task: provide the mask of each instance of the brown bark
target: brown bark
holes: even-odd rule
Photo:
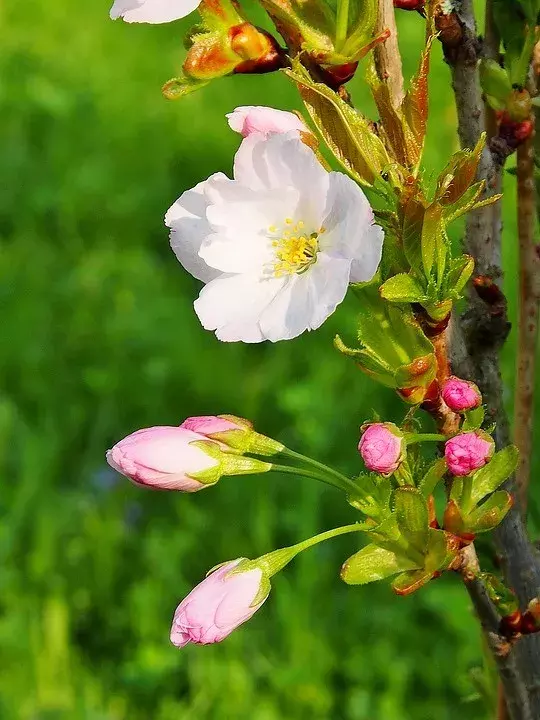
[[[498,448],[509,444],[509,427],[502,400],[502,383],[499,365],[499,351],[506,338],[509,329],[504,298],[500,292],[481,296],[473,290],[470,295],[467,310],[462,318],[454,318],[451,327],[452,346],[451,351],[453,371],[460,376],[474,379],[480,387],[491,417],[497,424],[495,437]],[[445,47],[445,54],[451,69],[459,122],[459,136],[463,147],[473,147],[486,127],[486,121],[477,67],[480,46],[477,37],[472,0],[461,0],[457,12],[462,31],[461,41],[457,47]],[[540,594],[540,557],[529,541],[520,511],[518,502],[495,532],[495,541],[506,581],[516,592],[522,608],[534,597]],[[508,651],[514,668],[508,677],[501,674],[511,720],[540,717],[540,637],[532,635],[522,639]],[[501,225],[490,207],[471,214],[466,225],[465,251],[475,257],[477,274],[484,277],[497,288],[501,283]],[[494,194],[500,185],[501,171],[498,156],[485,149],[477,177],[487,180],[487,194]],[[514,490],[513,482],[509,482],[508,490]],[[480,607],[471,594],[477,611]]]
[[[404,84],[401,57],[398,42],[398,37],[393,0],[379,0],[379,12],[377,26],[377,34],[387,30],[391,31],[389,37],[375,48],[375,62],[377,73],[380,79],[387,82],[394,107],[398,108],[404,97]]]

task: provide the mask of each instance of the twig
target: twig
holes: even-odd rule
[[[534,240],[536,204],[536,196],[534,178],[534,144],[532,138],[517,148],[517,195],[519,258],[519,307],[517,353],[516,388],[514,420],[514,440],[519,450],[520,456],[516,479],[522,513],[526,513],[531,466],[534,402],[534,394],[538,329],[538,319],[540,296],[540,260]]]
[[[390,35],[386,40],[375,47],[375,63],[378,76],[383,81],[387,82],[394,107],[399,107],[404,97],[404,84],[401,57],[398,42],[397,28],[393,0],[379,0],[379,12],[377,26],[377,34],[389,29]]]
[[[463,576],[465,585],[485,634],[486,640],[496,664],[500,680],[504,688],[507,707],[512,720],[536,720],[530,705],[527,688],[522,679],[516,656],[516,650],[519,645],[513,647],[499,632],[500,616],[490,598],[484,584],[478,576],[478,561],[473,544],[462,550],[463,563],[459,570]],[[518,640],[520,644],[523,639]]]

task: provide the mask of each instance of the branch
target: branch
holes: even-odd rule
[[[509,427],[502,400],[503,389],[499,366],[499,351],[509,331],[505,298],[499,288],[502,275],[501,262],[501,224],[494,219],[492,209],[488,207],[471,214],[466,225],[465,250],[475,257],[477,275],[474,285],[477,290],[470,293],[468,310],[459,321],[455,317],[451,327],[452,348],[451,353],[453,371],[460,376],[475,380],[481,389],[492,420],[497,424],[495,436],[498,447],[505,447],[509,442]],[[477,36],[472,0],[462,0],[458,5],[457,13],[462,35],[459,44],[444,45],[445,56],[451,68],[459,122],[459,134],[462,146],[472,148],[485,128],[485,115],[477,66],[480,47]],[[498,552],[507,584],[514,589],[523,609],[533,597],[540,593],[540,557],[529,541],[517,502],[494,534]],[[521,640],[514,652],[520,676],[513,679],[526,687],[532,717],[540,719],[540,683],[538,677],[540,662],[540,636],[530,636]],[[501,173],[499,156],[486,149],[480,163],[478,178],[486,181],[486,193],[493,194],[499,186]],[[508,695],[512,676],[508,676],[501,677]],[[516,714],[515,708],[508,707],[514,719],[519,720],[527,715]],[[474,585],[469,590],[479,611],[479,597],[473,597],[476,589]],[[511,481],[506,489],[514,490]]]
[[[460,570],[463,576],[465,585],[483,629],[486,640],[496,664],[500,680],[504,689],[506,704],[511,718],[518,720],[534,720],[538,716],[533,715],[529,699],[528,690],[522,679],[516,656],[516,650],[520,645],[514,646],[499,633],[499,625],[501,618],[490,598],[484,584],[478,576],[479,567],[474,546],[470,545],[462,551],[463,564]],[[520,638],[519,643],[524,640]]]
[[[530,478],[533,434],[534,395],[540,294],[540,259],[534,239],[535,226],[536,198],[534,179],[535,168],[534,161],[534,145],[532,138],[517,148],[517,194],[519,254],[519,305],[516,384],[515,410],[514,415],[514,440],[520,452],[519,465],[515,475],[522,512],[526,512]]]
[[[375,47],[375,62],[377,73],[380,79],[388,84],[393,106],[396,108],[400,106],[405,94],[401,57],[398,42],[397,28],[393,0],[379,0],[379,12],[377,24],[377,34],[390,29],[390,36],[383,42]]]

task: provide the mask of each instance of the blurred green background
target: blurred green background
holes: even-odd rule
[[[223,79],[177,105],[161,99],[160,85],[178,72],[183,58],[182,38],[191,20],[164,26],[130,26],[109,21],[106,0],[75,3],[64,0],[4,0],[0,5],[0,296],[1,300],[0,393],[0,720],[304,720],[421,720],[489,717],[488,706],[475,691],[491,679],[479,670],[483,663],[481,639],[464,592],[455,578],[443,578],[411,597],[399,600],[384,584],[357,589],[344,586],[337,576],[341,562],[355,549],[356,538],[340,538],[305,554],[275,580],[272,596],[251,622],[220,645],[176,650],[167,641],[174,606],[214,563],[244,555],[252,557],[355,518],[336,493],[303,480],[276,475],[223,480],[214,490],[191,497],[140,490],[110,470],[103,459],[106,448],[140,426],[178,423],[188,415],[228,412],[251,418],[259,430],[352,474],[360,468],[356,447],[359,425],[375,409],[386,418],[399,418],[403,410],[390,391],[376,387],[331,348],[333,333],[354,325],[354,300],[348,300],[319,332],[272,346],[223,345],[201,328],[191,307],[199,285],[183,271],[170,251],[162,215],[180,193],[219,169],[228,172],[239,138],[228,129],[224,115],[239,104],[269,104],[285,109],[300,106],[293,87],[280,75]],[[433,177],[457,144],[448,71],[436,47],[431,81],[432,111],[426,169]],[[515,231],[513,178],[508,177],[505,234],[506,289],[515,312]],[[418,15],[401,13],[402,47],[407,73],[411,75],[421,44],[423,23]],[[512,386],[514,334],[504,352],[505,381]],[[372,110],[360,80],[350,86],[358,106]]]

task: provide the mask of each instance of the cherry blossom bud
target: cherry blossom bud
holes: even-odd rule
[[[447,379],[442,388],[442,397],[447,406],[453,411],[458,413],[473,409],[479,406],[482,401],[482,397],[476,384],[453,376]]]
[[[236,132],[240,133],[243,137],[247,137],[253,133],[258,133],[267,137],[274,133],[284,133],[292,131],[304,132],[308,132],[308,129],[298,116],[293,113],[263,106],[240,106],[227,115],[229,126]]]
[[[135,483],[159,489],[195,492],[215,483],[224,475],[232,475],[270,471],[271,465],[252,458],[238,457],[222,451],[219,444],[208,439],[204,436],[182,427],[166,427],[145,428],[128,436],[115,445],[107,454],[107,460],[112,467],[129,478]]]
[[[358,448],[366,466],[370,470],[387,475],[395,472],[405,457],[406,451],[405,440],[399,428],[392,423],[374,423],[367,427],[360,440]]]
[[[493,440],[487,433],[480,431],[471,431],[456,436],[447,441],[445,445],[445,457],[448,468],[453,475],[458,476],[465,476],[487,464],[494,452],[495,445]]]
[[[270,591],[269,579],[260,567],[253,567],[253,563],[241,558],[222,564],[197,585],[179,605],[175,612],[170,635],[171,643],[180,648],[190,643],[205,644],[220,642],[238,627],[252,617],[265,601]],[[247,564],[246,569],[242,570],[241,564]]]
[[[244,453],[248,452],[260,455],[273,455],[284,449],[283,444],[256,432],[253,428],[252,422],[232,415],[221,415],[219,416],[203,416],[187,418],[179,427],[195,432],[219,443],[231,451]]]

